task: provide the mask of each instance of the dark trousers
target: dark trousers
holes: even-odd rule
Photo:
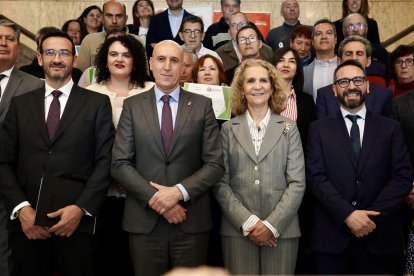
[[[94,235],[75,232],[71,237],[53,236],[45,240],[30,240],[25,236],[23,232],[14,231],[10,233],[10,241],[12,249],[12,257],[15,265],[13,271],[13,276],[51,276],[55,271],[61,276],[92,276],[96,275],[95,270],[95,261],[94,259],[96,247],[96,239]]]
[[[342,254],[315,253],[314,257],[316,270],[316,274],[331,275],[345,274],[350,275],[354,274],[363,275],[396,275],[400,272],[402,256],[388,255],[374,255],[366,250],[361,240],[355,237],[356,238],[352,238],[346,250]]]
[[[131,257],[135,274],[137,276],[157,276],[161,275],[175,267],[195,267],[201,265],[206,264],[209,236],[209,232],[195,233],[186,233],[182,232],[178,225],[170,224],[161,216],[153,230],[147,234],[139,234],[129,233],[129,240]]]

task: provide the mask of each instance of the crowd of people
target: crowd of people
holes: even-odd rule
[[[203,19],[183,9],[183,0],[166,0],[167,9],[155,15],[152,0],[136,0],[132,9],[133,23],[129,24],[125,5],[119,1],[106,1],[102,7],[88,6],[77,19],[67,20],[61,28],[46,25],[36,33],[37,58],[19,69],[15,66],[20,47],[20,29],[12,22],[0,19],[0,274],[5,276],[162,275],[173,269],[171,275],[206,273],[202,275],[385,274],[414,274],[414,173],[414,45],[399,45],[390,53],[379,44],[381,27],[369,14],[368,0],[342,0],[342,18],[334,22],[324,17],[309,26],[299,22],[300,4],[298,0],[284,0],[279,10],[284,22],[264,36],[242,11],[240,0],[221,0],[222,17],[205,30]],[[183,87],[192,83],[209,86],[231,88],[231,120],[217,119],[214,108],[217,100],[187,91]],[[203,265],[216,266],[223,269],[188,270]]]

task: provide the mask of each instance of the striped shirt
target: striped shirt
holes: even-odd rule
[[[286,109],[279,114],[281,115],[292,120],[296,122],[297,120],[297,109],[296,96],[293,86],[291,90],[291,91],[286,100]]]

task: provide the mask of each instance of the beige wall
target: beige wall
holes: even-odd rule
[[[67,19],[77,18],[85,7],[94,4],[101,6],[104,1],[60,0],[0,0],[0,12],[28,29],[34,33],[41,27],[49,25],[60,27]],[[381,41],[385,40],[414,23],[413,17],[414,11],[414,0],[369,0],[370,6],[370,17],[376,19],[379,25]],[[300,19],[302,23],[311,25],[317,20],[323,17],[326,17],[332,20],[338,20],[341,16],[341,0],[299,0],[301,11]],[[242,0],[242,11],[248,11],[271,12],[271,27],[279,26],[282,22],[280,14],[280,8],[281,0],[266,1],[258,0]],[[184,7],[188,6],[207,5],[212,5],[215,10],[220,10],[219,0],[211,1],[190,1],[184,0]],[[126,0],[125,2],[130,17],[129,24],[132,20],[131,15],[131,10],[134,0]],[[156,8],[162,9],[166,7],[165,1],[161,0],[154,0]],[[414,41],[414,33],[408,37],[398,42],[398,44],[410,43]],[[388,50],[394,49],[396,45],[392,45]]]

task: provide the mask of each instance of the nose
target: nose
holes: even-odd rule
[[[111,19],[112,24],[116,24],[117,22],[117,20],[115,16],[112,16]]]
[[[254,82],[253,89],[255,89],[256,90],[261,89],[261,84],[259,80],[257,80]]]
[[[163,69],[167,71],[171,70],[171,63],[169,59],[168,58],[164,64]]]

